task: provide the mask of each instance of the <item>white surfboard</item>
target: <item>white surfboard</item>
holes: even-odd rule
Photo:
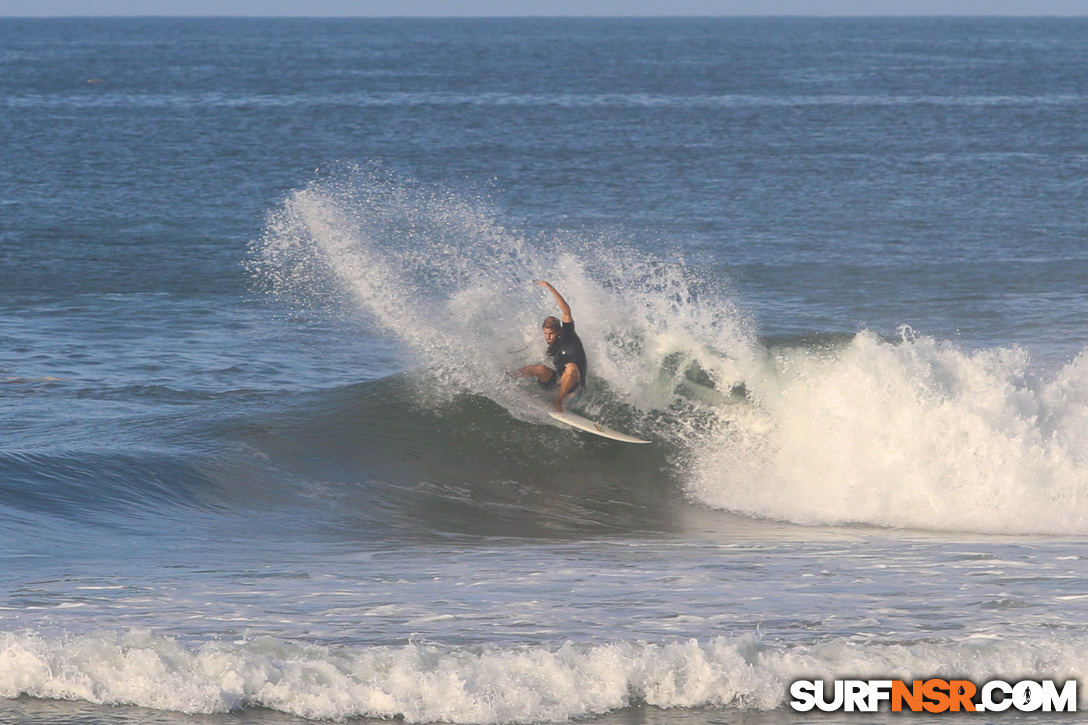
[[[630,443],[647,444],[651,441],[638,438],[625,434],[570,412],[562,412],[548,411],[551,417],[569,426],[613,440]]]

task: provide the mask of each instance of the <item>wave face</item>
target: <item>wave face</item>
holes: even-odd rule
[[[805,524],[858,524],[969,532],[1088,534],[1088,379],[1080,357],[1049,376],[1036,372],[1026,351],[1016,348],[964,351],[905,329],[897,341],[871,334],[780,343],[760,341],[742,310],[726,293],[728,282],[605,240],[533,238],[505,227],[486,201],[428,187],[372,168],[343,171],[292,194],[270,218],[264,237],[254,245],[251,269],[275,293],[346,315],[361,314],[413,352],[428,375],[432,405],[466,393],[496,404],[509,415],[527,421],[526,389],[508,381],[503,372],[543,357],[539,320],[554,312],[551,297],[532,284],[536,277],[549,279],[571,302],[590,360],[590,392],[581,412],[665,444],[663,465],[691,497],[706,505],[749,515]]]
[[[493,401],[478,395],[444,393],[441,379],[421,374],[406,374],[298,397],[291,408],[228,426],[223,435],[239,444],[237,450],[219,455],[210,467],[224,491],[238,487],[241,480],[266,490],[270,508],[300,509],[298,525],[313,527],[316,520],[336,540],[385,542],[391,539],[422,541],[453,535],[547,538],[676,530],[683,505],[681,485],[661,472],[670,465],[667,452],[646,447],[623,456],[602,441],[584,440],[556,427],[540,427],[546,418],[537,412],[535,421],[520,421]],[[234,496],[252,506],[253,494]],[[522,411],[529,418],[536,412],[528,408]]]
[[[0,722],[213,725],[391,718],[415,722],[585,722],[601,725],[775,725],[797,719],[784,701],[793,678],[1080,678],[1088,666],[1088,558],[1084,555],[1088,227],[1083,120],[1088,114],[1088,20],[916,19],[0,19],[0,150],[0,400]],[[540,322],[558,309],[536,280],[549,279],[571,302],[590,356],[589,388],[577,411],[654,444],[628,447],[561,427],[537,408],[539,390],[506,372],[545,357]],[[854,712],[820,720],[858,725]]]

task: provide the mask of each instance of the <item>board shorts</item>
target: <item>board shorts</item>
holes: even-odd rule
[[[575,387],[563,402],[565,404],[578,402],[582,396],[585,388],[584,381],[580,380]],[[541,388],[548,391],[557,390],[559,386],[561,376],[553,370],[552,378],[548,381],[539,383]]]

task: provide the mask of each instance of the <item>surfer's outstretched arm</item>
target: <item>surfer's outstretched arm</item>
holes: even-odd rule
[[[556,289],[548,281],[538,281],[535,283],[544,287],[553,294],[560,308],[562,316],[562,322],[568,323],[573,322],[570,306]]]

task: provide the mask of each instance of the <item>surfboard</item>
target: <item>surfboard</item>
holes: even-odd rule
[[[651,441],[628,435],[568,411],[562,412],[548,411],[549,415],[554,419],[580,430],[613,440],[629,443],[642,444],[647,444]]]

